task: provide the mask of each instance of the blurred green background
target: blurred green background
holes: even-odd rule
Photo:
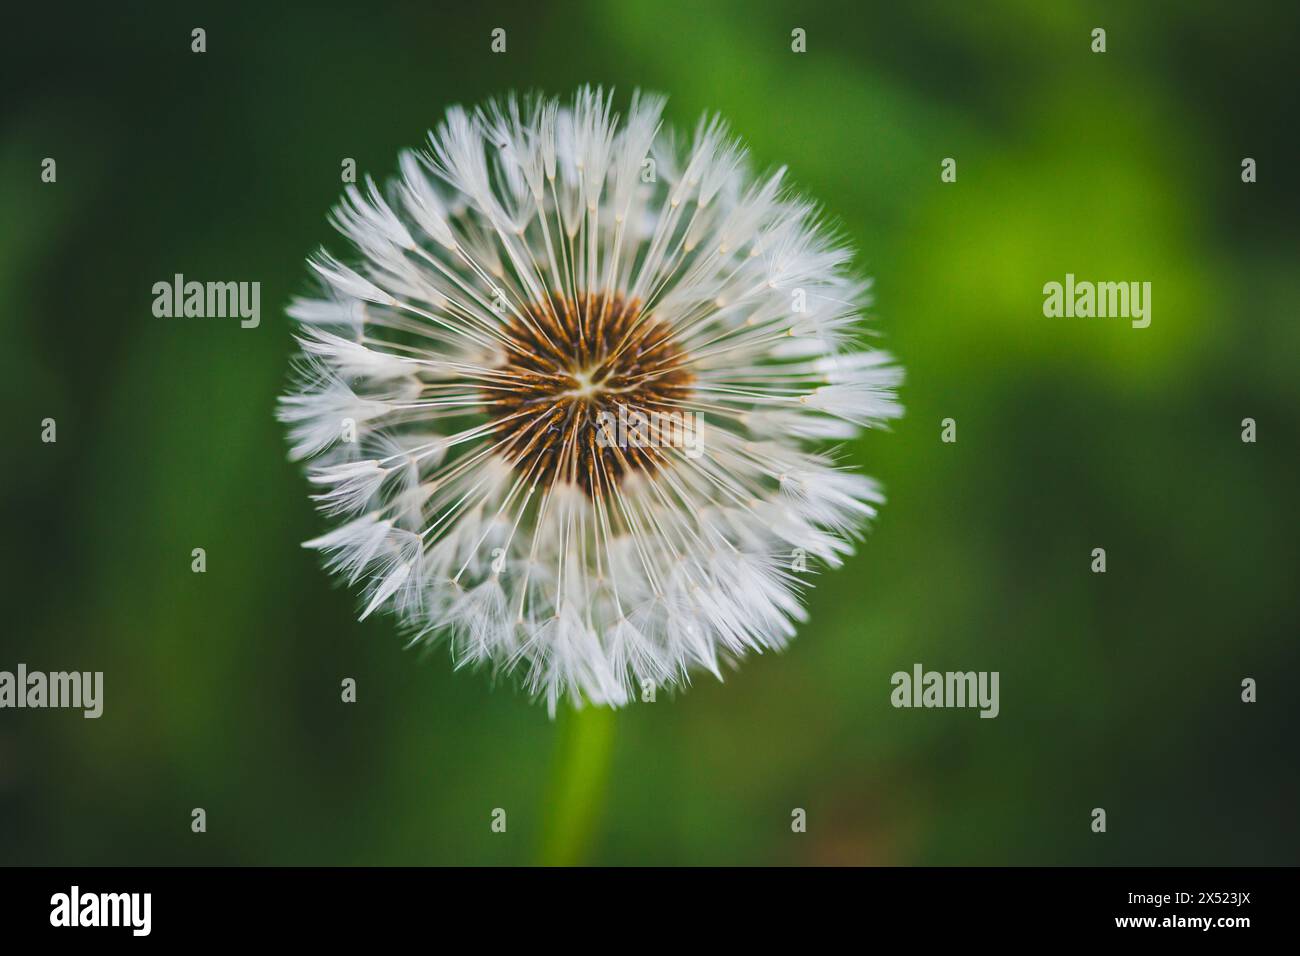
[[[496,864],[561,859],[620,864],[1295,863],[1299,860],[1297,442],[1300,433],[1295,51],[1300,8],[1284,3],[644,3],[487,5],[133,5],[108,12],[49,6],[6,13],[0,146],[0,378],[5,389],[3,668],[104,670],[105,715],[96,722],[69,711],[0,711],[0,863]],[[548,717],[513,688],[404,649],[389,619],[355,622],[355,595],[336,588],[299,543],[324,528],[272,413],[292,348],[282,304],[307,287],[304,257],[323,242],[342,252],[324,218],[339,192],[341,159],[383,177],[449,106],[528,87],[566,95],[584,81],[665,91],[676,125],[718,109],[748,142],[759,165],[789,164],[792,178],[838,217],[876,283],[875,325],[907,367],[906,419],[851,446],[851,458],[885,482],[890,499],[861,553],[812,592],[810,621],[788,653],[753,659],[726,680],[590,722]],[[1001,672],[1001,715],[891,708],[889,676],[913,665]],[[262,324],[153,318],[151,285],[174,275],[262,282]],[[1041,286],[1069,272],[1083,278],[1152,282],[1153,322],[1142,331],[1121,320],[1043,318]],[[609,739],[608,767],[594,755],[576,794],[558,776],[567,747]],[[1107,808],[1108,833],[1089,832],[1091,808]],[[1107,548],[1108,573],[1089,573],[1092,548]],[[190,808],[206,808],[208,833],[190,833]],[[491,55],[489,32],[505,27],[509,52]],[[57,419],[58,444],[39,442],[42,418]],[[194,26],[207,29],[207,54],[188,52]],[[958,420],[958,443],[939,442],[942,418]],[[1258,703],[1240,702],[1242,677],[1258,680]],[[342,678],[358,680],[358,703],[340,703]],[[958,182],[940,183],[942,158],[957,158]],[[207,549],[207,574],[190,573],[193,547]],[[45,156],[57,158],[57,184],[39,182]],[[1240,441],[1242,418],[1258,420],[1258,443]],[[1089,51],[1095,26],[1107,28],[1108,53]],[[1245,156],[1258,160],[1259,182],[1240,182]],[[790,52],[792,28],[807,30],[807,54]],[[794,807],[807,810],[808,833],[790,832]],[[488,827],[496,807],[508,811],[505,835]]]

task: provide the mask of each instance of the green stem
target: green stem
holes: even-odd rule
[[[566,712],[560,717],[561,735],[555,771],[550,784],[547,814],[539,861],[547,866],[571,866],[584,862],[599,824],[605,794],[613,740],[614,712],[608,708],[588,705],[580,710]]]

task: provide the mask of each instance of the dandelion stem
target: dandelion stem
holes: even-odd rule
[[[587,706],[579,710],[571,710],[561,716],[557,760],[550,785],[546,823],[543,833],[540,860],[544,866],[569,866],[583,864],[599,825],[605,794],[614,733],[614,710],[605,707]]]

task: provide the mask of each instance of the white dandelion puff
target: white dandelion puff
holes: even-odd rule
[[[294,458],[307,458],[317,506],[346,522],[304,545],[322,552],[328,569],[363,589],[361,617],[388,610],[420,643],[445,642],[457,664],[513,673],[553,714],[560,703],[620,706],[705,671],[717,676],[750,653],[784,648],[805,616],[806,558],[838,567],[884,499],[876,482],[839,466],[818,446],[897,419],[902,372],[890,355],[860,341],[869,283],[853,273],[851,249],[823,225],[818,208],[788,187],[785,170],[755,176],[744,148],[719,117],[704,117],[687,139],[663,124],[664,98],[636,93],[623,116],[607,91],[584,87],[571,101],[510,97],[473,111],[452,107],[423,150],[402,152],[394,181],[349,186],[329,219],[355,250],[346,262],[323,251],[308,259],[320,292],[291,302],[302,354],[295,383],[279,404]]]

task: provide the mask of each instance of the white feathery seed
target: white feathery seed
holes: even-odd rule
[[[621,706],[646,689],[685,684],[698,669],[717,675],[748,653],[785,647],[805,615],[801,595],[812,560],[837,567],[884,498],[873,480],[839,467],[819,446],[896,419],[902,371],[887,353],[862,344],[859,328],[870,285],[852,272],[850,250],[821,225],[816,207],[786,186],[784,169],[757,178],[742,147],[718,117],[704,117],[687,143],[662,124],[663,97],[635,94],[624,117],[601,88],[584,88],[571,100],[508,97],[472,112],[452,107],[424,150],[401,153],[398,176],[382,190],[373,180],[348,187],[329,220],[356,248],[348,264],[322,250],[309,260],[320,290],[289,305],[301,350],[295,383],[279,404],[294,459],[307,459],[316,504],[340,525],[304,545],[323,552],[329,570],[364,588],[362,618],[386,609],[420,642],[446,641],[457,664],[510,672],[554,714],[559,702]],[[640,442],[607,444],[599,423],[628,412],[683,421],[696,432],[647,429]]]

